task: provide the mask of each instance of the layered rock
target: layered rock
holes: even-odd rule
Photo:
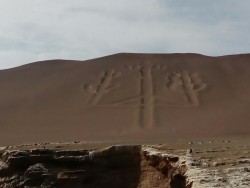
[[[32,149],[14,150],[4,149],[0,155],[0,187],[62,187],[81,187],[94,188],[98,187],[131,188],[141,187],[145,188],[149,187],[184,188],[192,187],[185,175],[187,169],[185,163],[181,163],[178,156],[171,155],[156,151],[153,147],[136,145],[134,146],[113,146],[100,150],[69,150],[47,149]]]

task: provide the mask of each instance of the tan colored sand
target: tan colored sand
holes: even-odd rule
[[[196,54],[128,54],[124,53],[86,61],[78,61],[58,60],[38,62],[11,69],[0,71],[0,145],[17,144],[23,143],[83,140],[96,141],[104,140],[131,141],[154,141],[175,138],[211,137],[222,136],[250,136],[250,54],[218,57],[209,57]]]

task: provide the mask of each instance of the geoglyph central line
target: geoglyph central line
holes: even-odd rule
[[[118,72],[114,70],[107,70],[103,71],[94,83],[88,84],[85,85],[85,90],[89,93],[88,106],[113,106],[111,107],[120,106],[138,106],[138,110],[139,128],[153,128],[155,123],[154,122],[154,112],[156,106],[161,106],[166,107],[177,106],[175,107],[181,106],[185,107],[186,106],[196,107],[200,105],[199,92],[206,89],[207,86],[201,79],[197,72],[191,73],[187,70],[173,71],[169,72],[166,66],[160,65],[155,65],[149,62],[139,64],[126,66],[127,71],[133,71],[137,76],[138,81],[139,95],[135,95],[134,97],[130,97],[106,104],[101,104],[100,102],[103,96],[106,95],[113,90],[114,91],[120,87],[120,83],[117,83],[112,82],[122,76],[122,73]],[[180,103],[179,101],[170,102],[167,97],[158,96],[154,92],[154,78],[159,75],[152,73],[158,71],[162,71],[166,76],[166,80],[162,79],[166,82],[164,90],[167,92],[172,93],[173,96],[177,94],[182,95],[184,103]],[[156,101],[160,101],[161,104],[157,104]]]

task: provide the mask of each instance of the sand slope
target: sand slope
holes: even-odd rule
[[[0,145],[30,142],[85,140],[120,140],[161,139],[187,137],[220,136],[229,136],[250,135],[250,54],[225,56],[221,57],[210,57],[197,54],[134,54],[122,53],[92,60],[84,61],[55,60],[38,62],[11,69],[0,71]]]

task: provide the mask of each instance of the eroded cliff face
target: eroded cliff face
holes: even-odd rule
[[[26,149],[14,150],[10,148],[2,148],[0,155],[0,187],[44,187],[48,188],[53,187],[58,187],[62,188],[70,187],[81,188],[79,187],[90,188],[104,187],[111,188],[149,188],[153,187],[176,188],[190,188],[193,184],[188,182],[185,174],[187,170],[185,162],[181,162],[179,156],[172,155],[157,151],[154,146],[137,146],[113,146],[99,150],[73,150],[51,149]]]

